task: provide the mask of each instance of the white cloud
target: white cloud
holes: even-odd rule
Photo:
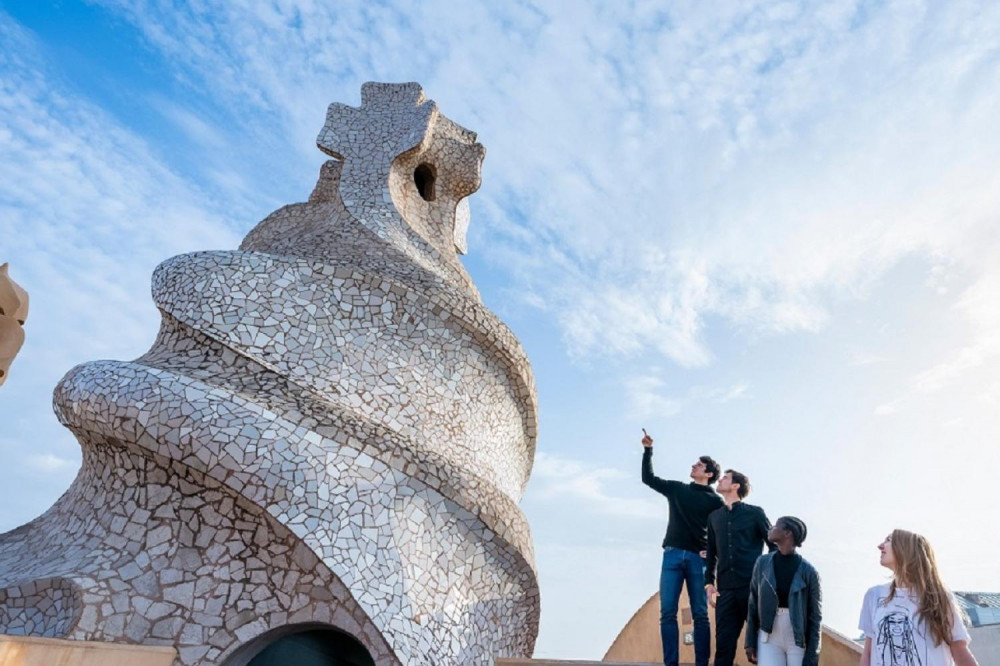
[[[993,382],[984,389],[979,398],[982,402],[993,405],[1000,404],[1000,382]]]
[[[976,340],[974,344],[957,350],[952,358],[929,369],[920,373],[914,380],[914,386],[917,391],[925,393],[931,393],[941,390],[964,375],[970,370],[981,366],[990,359],[1000,354],[1000,338],[991,337],[987,339]]]
[[[967,372],[997,359],[1000,354],[1000,272],[992,262],[985,273],[962,293],[956,305],[958,312],[968,320],[972,335],[970,343],[957,350],[950,359],[923,372],[914,380],[916,390],[923,392],[938,391],[964,376]]]
[[[627,414],[674,415],[678,425],[696,400],[724,406],[758,393],[764,421],[780,410],[779,393],[798,408],[774,427],[717,407],[730,418],[688,426],[725,441],[727,425],[761,448],[761,468],[790,453],[811,465],[821,460],[831,493],[857,483],[854,468],[835,476],[839,455],[865,457],[915,474],[943,473],[942,447],[981,458],[997,430],[997,280],[1000,137],[1000,57],[994,48],[1000,5],[986,2],[701,3],[669,8],[608,3],[446,3],[204,3],[170,6],[147,2],[106,2],[110,12],[132,20],[184,90],[165,111],[190,144],[191,173],[163,159],[164,138],[134,136],[109,113],[55,83],[26,37],[0,19],[0,233],[18,276],[29,275],[34,307],[26,345],[4,390],[4,411],[23,418],[11,436],[28,447],[43,439],[56,458],[71,460],[75,444],[49,413],[48,397],[57,378],[78,360],[136,355],[152,340],[157,315],[147,295],[153,265],[177,251],[234,246],[262,192],[276,197],[275,180],[309,191],[320,156],[313,144],[329,101],[357,102],[363,80],[419,80],[448,116],[476,131],[488,149],[482,191],[473,198],[472,257],[489,259],[506,298],[556,322],[574,359],[604,375],[634,377]],[[539,459],[528,493],[556,513],[569,504],[611,534],[626,515],[663,519],[663,503],[641,503],[618,490],[639,485],[581,451]],[[862,512],[873,521],[910,510],[925,522],[946,524],[954,509],[935,497],[941,515],[895,504]],[[835,366],[851,358],[865,370],[839,374],[821,363],[831,347]],[[862,531],[854,511],[849,526],[832,512],[826,527]],[[807,489],[781,500],[815,510]],[[16,464],[0,482],[16,497]],[[875,331],[879,338],[838,341],[856,331]],[[875,321],[870,327],[846,325],[845,314]],[[914,310],[946,314],[937,322],[912,315]],[[811,444],[781,449],[782,436]],[[540,375],[540,389],[561,380]],[[20,465],[29,450],[10,455]]]
[[[8,130],[0,142],[0,234],[12,265],[32,296],[32,325],[27,331],[26,351],[34,344],[51,343],[50,354],[62,346],[65,323],[72,322],[77,353],[89,346],[91,354],[123,346],[135,354],[155,336],[155,311],[149,297],[149,282],[154,266],[175,253],[197,249],[235,247],[239,242],[220,209],[193,184],[167,170],[149,147],[103,111],[54,87],[30,37],[0,14],[0,30],[7,45],[0,62],[0,124]]]
[[[607,487],[610,482],[632,478],[619,469],[598,467],[584,462],[542,452],[538,452],[535,459],[531,495],[541,500],[576,500],[578,507],[598,515],[644,519],[657,518],[662,519],[664,514],[662,504],[646,499],[623,497],[612,494]]]
[[[745,383],[741,383],[726,387],[720,387],[705,389],[703,391],[705,398],[716,403],[727,403],[732,401],[749,397],[748,391],[750,386]]]
[[[857,353],[852,356],[848,364],[853,367],[860,367],[873,365],[883,363],[888,360],[886,357],[876,354],[866,353]]]
[[[79,465],[78,461],[60,457],[50,453],[38,454],[29,456],[26,462],[31,467],[43,472],[55,472],[65,470],[74,469]]]
[[[161,98],[155,98],[150,101],[160,112],[183,132],[196,142],[206,149],[217,151],[226,147],[228,142],[226,138],[220,130],[195,113],[172,101]]]
[[[634,418],[668,418],[677,414],[686,407],[699,402],[707,402],[723,404],[736,400],[749,398],[749,384],[744,383],[722,386],[692,386],[678,394],[672,395],[667,383],[662,379],[660,374],[647,374],[628,377],[623,382],[630,414]],[[668,374],[664,369],[654,368],[657,373]]]
[[[490,150],[481,202],[491,255],[522,285],[530,304],[545,303],[560,323],[570,350],[579,358],[632,355],[651,350],[685,367],[704,366],[714,357],[705,335],[709,321],[719,318],[754,335],[820,330],[837,302],[862,296],[895,263],[908,256],[934,257],[953,271],[978,271],[973,255],[981,251],[1000,205],[1000,183],[993,167],[1000,153],[993,125],[1000,95],[989,27],[1000,21],[996,5],[911,3],[886,5],[769,3],[673,8],[576,3],[570,6],[500,5],[328,5],[292,2],[248,8],[221,2],[178,11],[147,2],[108,2],[127,16],[206,91],[241,103],[240,118],[259,131],[283,131],[284,140],[309,151],[327,101],[355,99],[362,79],[419,79],[447,113],[479,131]]]
[[[157,264],[173,254],[198,249],[237,247],[239,239],[221,207],[194,184],[165,168],[154,149],[102,109],[63,87],[33,37],[5,14],[0,14],[0,146],[0,252],[31,297],[31,313],[26,328],[26,341],[3,389],[4,437],[13,444],[0,450],[0,485],[19,500],[4,506],[1,529],[29,520],[65,488],[34,485],[21,472],[26,466],[61,482],[78,463],[78,447],[71,434],[57,425],[51,406],[51,391],[62,375],[77,363],[98,358],[135,358],[154,340],[160,319],[149,293],[151,273]],[[46,453],[36,453],[39,440],[46,441]]]
[[[628,402],[631,415],[635,418],[652,417],[661,417],[666,418],[676,414],[682,409],[682,401],[669,397],[665,393],[665,382],[657,376],[637,376],[626,379],[624,384],[628,397]]]
[[[873,411],[874,415],[879,416],[888,416],[894,414],[899,411],[901,400],[896,400],[877,405]]]
[[[945,356],[915,375],[897,398],[876,408],[875,415],[884,416],[898,412],[907,405],[925,404],[926,399],[947,391],[956,394],[967,394],[981,404],[988,404],[995,391],[995,377],[1000,368],[1000,275],[994,266],[988,266],[972,284],[962,291],[952,310],[963,322],[967,332],[958,348],[947,351]]]

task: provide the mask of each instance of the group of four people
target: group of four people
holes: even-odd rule
[[[668,498],[669,512],[660,579],[660,628],[665,666],[678,666],[679,650],[677,614],[682,585],[688,586],[696,666],[707,666],[711,642],[708,606],[715,606],[716,628],[715,666],[733,666],[741,633],[746,626],[745,651],[748,661],[761,666],[819,666],[822,596],[820,578],[815,568],[796,552],[808,534],[805,522],[789,515],[778,519],[772,527],[763,509],[743,502],[751,490],[749,478],[736,470],[723,470],[710,456],[702,456],[691,467],[689,483],[658,478],[652,470],[653,439],[643,430],[642,482]],[[979,666],[968,648],[969,636],[956,603],[941,581],[931,547],[923,536],[896,529],[880,546],[880,563],[893,571],[893,582],[871,588],[865,596],[860,624],[866,638],[859,666]]]

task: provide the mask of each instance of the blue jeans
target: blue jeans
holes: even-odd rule
[[[679,643],[677,614],[682,585],[686,582],[694,628],[693,634],[696,666],[708,666],[710,650],[710,628],[708,612],[707,596],[704,589],[705,579],[705,561],[698,553],[676,548],[666,547],[664,551],[660,581],[660,627],[665,666],[678,666],[679,652]]]

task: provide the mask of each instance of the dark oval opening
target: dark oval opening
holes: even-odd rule
[[[426,201],[435,201],[435,191],[436,171],[432,165],[427,163],[422,163],[416,167],[414,174],[414,182],[421,197]]]
[[[308,624],[281,628],[261,636],[240,648],[226,662],[227,666],[283,666],[287,665],[304,666],[375,666],[374,661],[367,649],[355,638],[347,633],[325,625]]]

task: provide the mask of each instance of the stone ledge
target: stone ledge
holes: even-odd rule
[[[116,666],[171,666],[177,654],[174,648],[166,646],[149,646],[102,642],[66,640],[61,639],[0,635],[0,663],[4,666]]]

